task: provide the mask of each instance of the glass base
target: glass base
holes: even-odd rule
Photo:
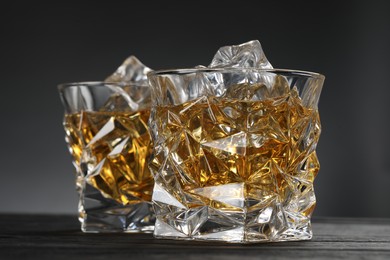
[[[251,214],[243,212],[239,213],[235,212],[218,211],[207,206],[203,207],[175,212],[165,215],[157,213],[157,219],[155,225],[154,234],[155,238],[186,240],[211,241],[218,241],[232,243],[250,243],[273,242],[308,240],[312,239],[312,232],[310,218],[302,215],[297,215],[293,216],[287,212],[283,211],[278,211],[276,206],[273,210],[267,208]],[[162,209],[155,206],[156,213]]]
[[[155,218],[151,202],[143,201],[127,205],[122,205],[111,199],[105,198],[97,189],[86,183],[83,190],[81,193],[79,205],[79,220],[81,224],[81,231],[88,233],[104,233],[117,232],[136,233],[140,232],[149,233],[153,232],[154,226]]]

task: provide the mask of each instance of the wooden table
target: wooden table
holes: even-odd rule
[[[310,241],[256,244],[247,245],[166,240],[157,240],[150,234],[85,234],[80,231],[76,216],[56,215],[0,215],[0,259],[119,259],[179,259],[183,260],[202,259],[295,259],[390,259],[390,219],[362,219],[340,218],[317,218],[313,219],[314,238]]]

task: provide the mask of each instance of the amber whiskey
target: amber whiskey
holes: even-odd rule
[[[149,109],[136,112],[84,112],[65,115],[64,124],[67,136],[67,141],[76,166],[88,183],[97,189],[106,197],[114,200],[124,205],[134,204],[143,201],[150,201],[153,187],[153,179],[149,171],[147,164],[151,149],[151,142],[148,130],[147,123],[150,113]]]
[[[291,92],[281,97],[252,101],[213,97],[202,97],[177,106],[162,106],[157,108],[158,129],[165,148],[169,150],[168,159],[162,162],[157,151],[151,167],[161,168],[163,163],[172,165],[170,170],[174,173],[186,198],[179,201],[188,208],[196,208],[203,205],[219,210],[234,212],[249,212],[264,207],[272,201],[287,205],[295,200],[310,198],[309,204],[296,210],[305,215],[310,215],[316,202],[312,200],[312,183],[319,169],[319,165],[315,151],[321,130],[318,111],[303,106],[296,90],[291,90]],[[177,187],[163,185],[171,188],[170,194],[178,194]]]

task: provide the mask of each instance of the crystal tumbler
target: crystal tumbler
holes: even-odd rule
[[[313,182],[319,170],[316,148],[321,129],[318,108],[318,102],[324,79],[322,75],[310,72],[273,69],[267,70],[248,68],[205,69],[154,71],[148,74],[152,92],[152,106],[149,125],[154,146],[149,165],[155,181],[152,199],[156,217],[154,235],[159,238],[214,240],[241,243],[298,240],[307,240],[312,238],[311,217],[316,203]]]
[[[82,230],[86,232],[145,232],[153,230],[155,218],[153,212],[151,202],[152,191],[154,182],[147,165],[152,147],[147,124],[150,113],[150,87],[142,85],[98,82],[82,82],[59,85],[59,91],[65,110],[65,114],[63,122],[66,134],[66,141],[73,159],[73,164],[76,170],[76,185],[79,196],[79,218]]]

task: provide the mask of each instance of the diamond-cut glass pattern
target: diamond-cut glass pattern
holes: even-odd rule
[[[241,70],[198,73],[186,72],[182,74],[171,76],[175,73],[150,76],[155,98],[150,123],[155,144],[150,166],[156,182],[152,198],[157,218],[154,233],[156,237],[205,240],[218,240],[230,242],[251,242],[297,240],[311,239],[312,235],[310,219],[316,203],[313,185],[314,179],[319,169],[319,164],[315,150],[320,134],[321,128],[317,105],[313,100],[306,107],[300,94],[311,89],[313,95],[319,95],[323,79],[297,81],[301,76],[264,72],[248,73],[249,77],[235,77]],[[218,78],[219,82],[210,84],[209,78]],[[197,93],[193,93],[193,86],[198,86]],[[164,90],[169,98],[164,98]]]
[[[64,126],[66,133],[66,138],[73,160],[77,175],[77,188],[80,196],[79,207],[79,218],[82,224],[82,230],[86,232],[129,232],[152,231],[155,219],[151,202],[152,192],[154,181],[147,164],[152,148],[148,127],[150,109],[136,109],[150,105],[149,87],[145,86],[120,85],[100,82],[102,83],[83,83],[66,86],[61,89],[62,97],[67,110],[64,119]]]

